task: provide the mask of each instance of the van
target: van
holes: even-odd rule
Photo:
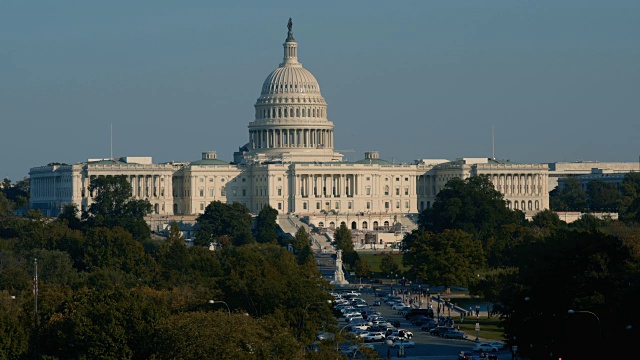
[[[407,312],[404,316],[406,320],[410,320],[414,317],[416,317],[422,315],[430,318],[434,318],[434,314],[433,309],[424,309],[421,308],[417,309],[412,309]]]

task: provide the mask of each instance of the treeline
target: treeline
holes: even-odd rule
[[[551,209],[556,211],[603,212],[615,212],[619,213],[619,218],[624,221],[631,221],[640,222],[640,173],[634,172],[625,175],[621,184],[618,185],[598,180],[593,180],[588,183],[586,190],[583,190],[576,178],[569,178],[565,179],[563,188],[556,188],[550,192],[550,205]]]
[[[336,346],[323,345],[321,352],[307,352],[306,347],[320,330],[335,330],[336,322],[327,303],[329,294],[310,253],[308,236],[302,229],[293,240],[280,239],[275,232],[275,210],[267,207],[258,218],[258,227],[252,233],[247,209],[237,204],[211,203],[199,220],[198,242],[204,246],[215,240],[219,248],[214,252],[203,246],[186,247],[177,224],[172,224],[169,239],[154,240],[142,217],[150,210],[148,202],[130,199],[131,188],[124,177],[105,177],[92,180],[90,188],[96,201],[82,215],[73,207],[67,207],[59,218],[50,221],[37,211],[30,211],[26,217],[16,217],[5,211],[0,213],[0,359],[257,359],[336,358]],[[34,259],[37,259],[38,279],[37,290],[34,281]],[[293,253],[282,246],[292,244]],[[37,313],[34,299],[37,291]]]
[[[471,293],[485,300],[501,318],[505,331],[505,340],[511,345],[517,345],[520,354],[535,359],[551,357],[557,359],[599,358],[606,347],[624,353],[631,350],[635,340],[640,339],[640,313],[634,310],[640,294],[640,228],[635,217],[621,222],[587,215],[567,225],[552,210],[541,211],[528,222],[521,211],[508,209],[502,195],[494,189],[490,181],[483,177],[473,177],[465,180],[452,179],[438,195],[433,207],[421,214],[418,228],[404,238],[404,265],[410,268],[409,277],[434,285],[468,287]],[[638,202],[640,192],[630,203]]]

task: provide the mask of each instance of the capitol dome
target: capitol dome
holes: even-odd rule
[[[309,71],[305,69],[298,62],[298,66],[287,64],[276,69],[267,77],[263,84],[261,95],[288,94],[320,94],[320,90],[319,85],[315,77]]]
[[[249,124],[249,141],[241,150],[248,158],[273,160],[306,161],[335,161],[341,159],[343,155],[333,152],[334,126],[327,118],[327,103],[321,94],[318,82],[312,73],[305,69],[298,60],[298,45],[293,36],[291,18],[288,25],[288,35],[284,44],[284,58],[277,68],[269,74],[263,83],[260,96],[255,103],[255,120]]]

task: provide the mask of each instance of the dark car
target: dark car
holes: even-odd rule
[[[465,339],[469,336],[465,333],[460,331],[457,331],[453,330],[455,331],[448,331],[443,333],[443,337],[450,339]]]
[[[420,315],[422,316],[419,316],[412,318],[410,322],[414,325],[417,326],[421,326],[428,323],[433,322],[434,322],[434,320],[428,317],[424,316]]]
[[[373,306],[381,306],[381,302],[380,300],[376,300],[373,302]]]
[[[427,332],[434,328],[438,326],[435,322],[431,322],[424,324],[421,326],[421,330]]]
[[[443,337],[445,333],[450,331],[454,331],[455,330],[451,327],[445,326],[437,326],[429,331],[430,334],[435,336],[439,336]]]
[[[409,310],[405,316],[404,316],[406,320],[410,320],[416,317],[421,316],[432,318],[434,317],[434,314],[433,309],[424,309],[421,308],[417,309],[413,309]]]
[[[474,353],[467,351],[461,351],[458,355],[458,360],[472,360],[477,359],[477,357]]]

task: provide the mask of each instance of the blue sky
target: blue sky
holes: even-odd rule
[[[0,5],[0,176],[17,180],[28,175],[29,168],[53,162],[74,163],[110,154],[110,123],[113,127],[113,156],[153,156],[154,162],[198,160],[202,151],[217,150],[219,158],[230,161],[234,151],[248,140],[247,128],[264,79],[281,61],[288,17],[292,17],[301,63],[316,76],[328,105],[328,116],[336,125],[336,150],[354,149],[346,153],[347,161],[361,159],[364,151],[379,150],[382,158],[408,163],[423,158],[491,157],[491,126],[495,128],[495,157],[520,162],[591,161],[638,161],[640,145],[640,1],[488,1],[180,1],[4,1]]]

